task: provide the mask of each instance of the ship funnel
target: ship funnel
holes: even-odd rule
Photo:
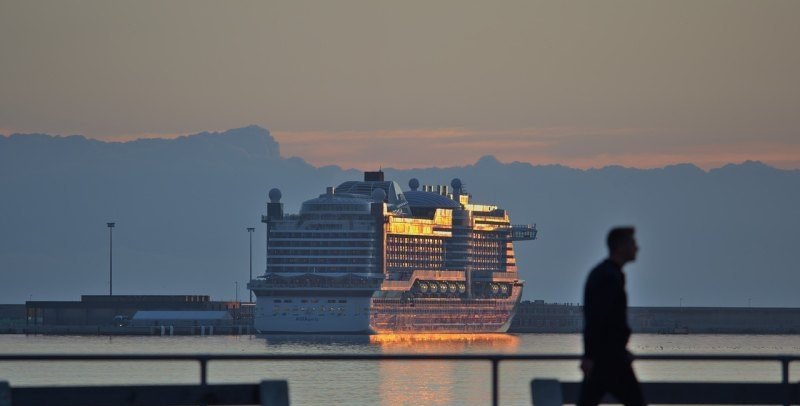
[[[451,181],[451,185],[454,194],[458,194],[462,193],[462,189],[463,185],[461,180],[459,178],[455,178]]]
[[[267,205],[267,219],[279,219],[283,217],[283,205],[280,201],[282,194],[280,190],[276,188],[274,188],[269,191],[269,197],[270,201]],[[262,222],[265,222],[264,219],[262,219]]]
[[[384,172],[381,170],[377,171],[368,171],[364,173],[364,181],[376,181],[383,182],[384,180]]]

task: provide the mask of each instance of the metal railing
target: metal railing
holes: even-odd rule
[[[541,362],[564,361],[579,361],[582,356],[573,354],[536,355],[532,354],[212,354],[76,354],[72,355],[60,354],[0,354],[0,362],[90,361],[196,361],[199,365],[200,386],[208,386],[208,363],[216,361],[488,361],[491,366],[491,404],[495,406],[499,405],[499,363],[509,361],[537,361]],[[784,390],[788,391],[792,385],[789,380],[790,363],[800,361],[800,355],[660,355],[647,354],[634,356],[636,361],[660,361],[665,362],[684,361],[699,362],[703,361],[742,362],[772,362],[780,365],[781,375],[781,385]]]

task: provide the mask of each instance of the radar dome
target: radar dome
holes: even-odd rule
[[[451,182],[451,187],[452,187],[454,191],[461,191],[462,185],[462,183],[460,179],[458,178],[454,178]]]
[[[416,191],[419,187],[419,183],[418,179],[414,178],[413,178],[411,179],[410,179],[408,184],[411,190]]]
[[[373,190],[371,195],[374,202],[382,202],[384,201],[386,197],[386,193],[383,189],[379,188]]]
[[[270,190],[268,195],[270,200],[273,203],[279,203],[282,196],[282,194],[280,190],[276,188],[274,188]]]

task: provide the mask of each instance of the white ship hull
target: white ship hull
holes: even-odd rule
[[[261,334],[284,333],[355,334],[371,334],[369,313],[370,297],[344,296],[259,296],[257,301],[254,328]]]

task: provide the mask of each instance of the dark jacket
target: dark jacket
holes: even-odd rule
[[[584,292],[584,356],[598,362],[622,362],[630,358],[626,348],[631,332],[627,318],[627,296],[625,290],[625,276],[620,267],[610,260],[605,260],[594,268],[588,276]]]

